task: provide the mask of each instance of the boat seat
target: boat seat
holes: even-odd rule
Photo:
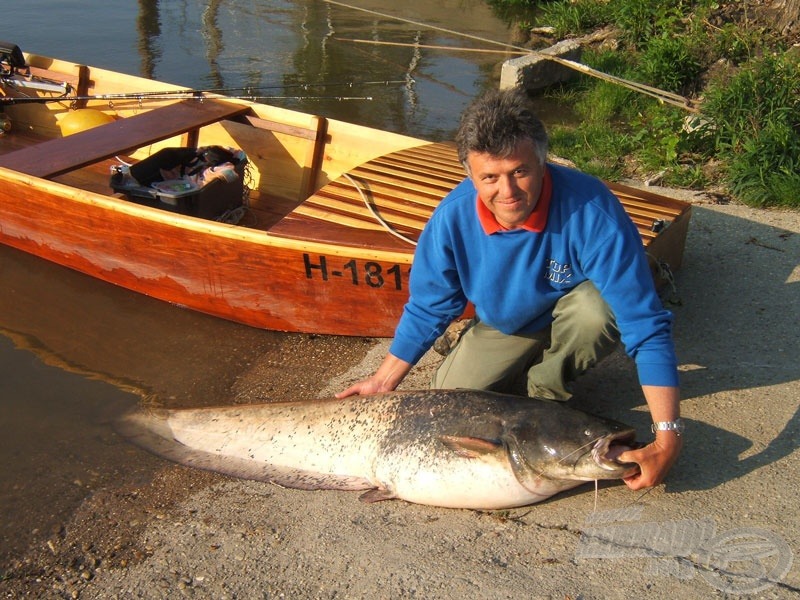
[[[240,115],[248,111],[249,107],[215,99],[202,98],[185,100],[166,106],[157,108],[68,136],[54,139],[0,156],[0,166],[40,178],[50,178],[120,154],[130,153],[141,147],[179,135],[218,121]]]

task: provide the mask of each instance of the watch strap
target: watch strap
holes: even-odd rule
[[[674,431],[677,435],[681,435],[685,428],[682,418],[677,419],[672,421],[662,421],[653,423],[650,430],[654,433],[658,431]]]

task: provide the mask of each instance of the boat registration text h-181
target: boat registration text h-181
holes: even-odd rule
[[[399,291],[403,290],[411,267],[405,268],[405,273],[402,265],[396,264],[388,266],[376,261],[361,261],[352,259],[334,269],[330,264],[330,259],[324,255],[312,256],[304,252],[303,257],[306,277],[311,280],[318,276],[324,281],[328,281],[332,278],[342,278],[348,280],[354,285],[366,285],[373,288],[382,288],[386,286]]]

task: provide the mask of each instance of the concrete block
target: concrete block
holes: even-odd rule
[[[500,89],[512,87],[522,87],[527,90],[533,90],[545,88],[556,83],[567,81],[577,75],[578,71],[552,61],[541,55],[547,54],[574,61],[580,61],[582,48],[580,44],[573,40],[564,40],[550,47],[531,54],[507,60],[503,63],[501,72]]]

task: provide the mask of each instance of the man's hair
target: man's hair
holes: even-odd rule
[[[531,140],[542,164],[546,159],[548,148],[548,138],[544,125],[536,115],[531,102],[526,93],[516,88],[511,88],[506,90],[490,91],[476,100],[463,112],[456,137],[459,159],[468,172],[467,158],[470,152],[484,153],[503,158],[508,157],[516,148],[519,143],[527,139]]]

